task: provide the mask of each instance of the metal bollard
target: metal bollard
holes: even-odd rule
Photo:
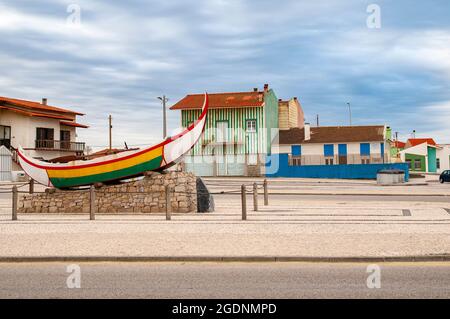
[[[13,186],[12,191],[12,219],[13,221],[17,220],[18,199],[18,191],[17,186]]]
[[[95,202],[95,198],[96,196],[95,191],[95,187],[92,185],[90,188],[90,220],[95,220],[95,209],[96,211]]]
[[[269,205],[269,201],[268,188],[268,184],[267,179],[264,179],[264,184],[263,182],[264,190],[264,205],[267,206]]]
[[[34,192],[34,181],[35,180],[31,179],[29,185],[29,194],[33,194]]]
[[[243,183],[241,186],[241,194],[242,212],[242,220],[247,220],[247,215],[246,198],[246,187]]]
[[[169,221],[171,220],[171,202],[170,195],[171,189],[170,187],[166,185],[165,187],[166,203],[166,220]]]
[[[253,197],[254,211],[258,211],[258,188],[257,183],[254,183],[253,186]]]

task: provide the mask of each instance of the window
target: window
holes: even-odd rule
[[[414,160],[414,167],[416,170],[420,170],[421,168],[421,160]]]
[[[438,157],[436,160],[436,168],[439,169],[440,169],[440,160]]]
[[[324,147],[324,156],[329,157],[335,156],[334,155],[334,145],[332,144],[325,144]]]
[[[70,149],[70,131],[65,130],[61,130],[60,133],[61,148],[64,149]]]
[[[291,148],[291,152],[293,156],[300,156],[301,154],[301,145],[292,145]]]
[[[363,156],[370,156],[370,143],[361,143],[360,146],[360,155]]]
[[[39,149],[43,149],[41,148],[48,149],[53,149],[54,147],[54,129],[44,128],[37,128],[36,133],[36,148]]]
[[[228,122],[226,121],[217,121],[216,124],[216,142],[221,143],[226,143],[228,140]]]
[[[411,159],[406,159],[406,163],[408,164],[409,169],[412,169],[412,163]]]
[[[332,158],[325,158],[325,165],[333,165],[334,163],[334,159]]]
[[[4,126],[0,125],[0,146],[4,145],[5,147],[9,148],[11,145],[11,127],[7,126]]]
[[[256,120],[247,120],[246,123],[246,132],[249,133],[255,133],[256,131]]]
[[[54,129],[46,128],[37,128],[36,139],[39,140],[54,140]]]
[[[362,157],[361,160],[361,164],[370,164],[370,158],[368,157]]]

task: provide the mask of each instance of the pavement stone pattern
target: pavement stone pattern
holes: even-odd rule
[[[0,200],[0,257],[29,256],[133,256],[141,257],[156,256],[178,256],[205,257],[212,256],[235,257],[245,256],[324,257],[389,257],[450,255],[450,202],[416,201],[384,201],[382,196],[374,196],[371,200],[355,201],[344,196],[318,200],[313,197],[281,194],[270,196],[268,207],[263,205],[262,196],[259,196],[259,212],[252,211],[252,196],[247,197],[247,221],[241,221],[240,194],[227,193],[222,195],[215,194],[216,208],[215,213],[199,214],[174,214],[171,221],[166,221],[164,214],[137,215],[133,214],[98,214],[95,221],[90,221],[87,214],[63,215],[53,214],[19,214],[19,221],[11,221],[10,199]],[[207,181],[212,192],[227,188],[226,181]],[[360,189],[360,185],[327,183],[328,192],[340,187]],[[442,185],[434,184],[426,188],[429,195]],[[391,192],[395,187],[384,187],[385,193]],[[303,188],[324,186],[311,186],[296,182]],[[366,183],[369,190],[377,185]],[[404,210],[409,210],[410,214],[403,214]]]

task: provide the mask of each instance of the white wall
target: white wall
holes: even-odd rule
[[[438,173],[442,173],[443,171],[448,170],[450,169],[450,145],[448,144],[446,145],[438,145],[443,149],[437,149],[436,156],[438,157],[440,161],[440,169],[437,170]]]
[[[339,143],[335,144],[331,143],[327,143],[321,144],[322,143],[301,144],[302,151],[302,155],[324,155],[324,144],[334,144],[334,154],[337,155],[338,153],[338,144],[347,144],[347,154],[351,154],[360,155],[360,143],[367,143],[371,144],[371,154],[376,154],[381,152],[381,147],[380,142],[373,143],[365,142],[359,142],[357,143]],[[284,153],[291,154],[291,145],[287,145],[281,144],[283,145],[274,144],[272,147],[272,153]],[[385,142],[385,154],[389,152]]]
[[[47,128],[54,128],[54,139],[59,141],[61,128],[60,124],[60,120],[40,117],[32,117],[19,114],[11,111],[1,110],[0,113],[0,125],[11,126],[11,145],[16,148],[20,146],[24,148],[35,148],[36,130],[38,127]],[[49,159],[61,156],[74,154],[70,152],[48,151],[27,151],[30,156],[37,157],[41,157],[47,159]],[[62,129],[71,131],[71,141],[75,141],[76,132],[74,127],[63,126]]]

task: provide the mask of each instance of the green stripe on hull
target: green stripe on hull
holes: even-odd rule
[[[133,176],[138,175],[146,171],[149,171],[157,169],[161,167],[162,160],[162,156],[159,156],[150,161],[127,168],[110,172],[79,177],[67,178],[50,178],[53,185],[57,188],[65,188],[91,184],[116,180],[122,179]]]

